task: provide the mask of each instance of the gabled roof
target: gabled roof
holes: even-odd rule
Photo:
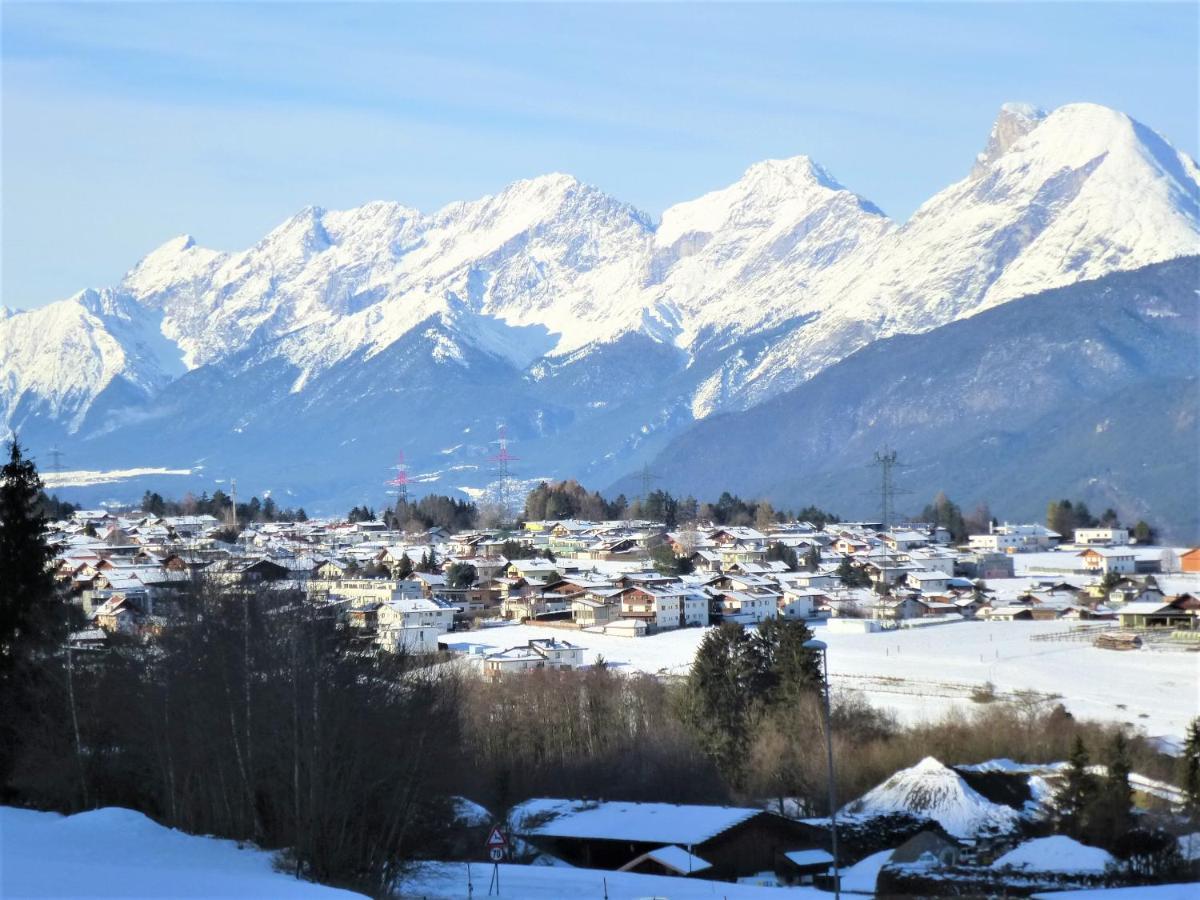
[[[623,802],[593,802],[546,798],[537,798],[518,805],[511,816],[516,832],[522,835],[672,844],[687,846],[699,845],[727,830],[766,812],[759,809],[736,807]]]
[[[617,871],[629,871],[645,861],[653,861],[682,875],[686,875],[702,871],[711,868],[711,864],[697,856],[676,845],[669,845],[664,847],[657,848],[639,856],[622,867]]]

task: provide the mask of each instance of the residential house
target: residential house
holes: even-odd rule
[[[484,656],[483,671],[488,677],[495,678],[508,674],[539,669],[576,669],[583,665],[583,647],[557,638],[530,639],[527,644]]]
[[[1086,571],[1102,574],[1106,576],[1110,574],[1130,574],[1135,572],[1135,556],[1130,550],[1101,547],[1090,547],[1078,554]]]
[[[906,580],[909,586],[926,594],[942,594],[948,590],[951,576],[939,571],[923,571],[911,571],[907,573]]]
[[[1129,533],[1127,529],[1113,527],[1075,528],[1074,535],[1074,544],[1084,546],[1123,546],[1129,544]]]
[[[623,592],[621,596],[621,618],[643,619],[650,630],[665,630],[682,627],[707,625],[709,621],[709,601],[707,595],[701,591],[676,585],[664,586],[637,586]]]

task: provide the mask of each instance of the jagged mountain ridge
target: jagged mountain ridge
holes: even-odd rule
[[[1111,506],[1131,522],[1143,517],[1161,527],[1165,537],[1189,542],[1200,536],[1200,489],[1193,474],[1200,465],[1200,435],[1195,412],[1197,361],[1200,356],[1200,258],[1188,257],[1024,297],[919,335],[898,335],[872,343],[795,388],[748,410],[716,415],[690,425],[648,463],[674,494],[703,496],[713,483],[746,496],[763,496],[785,506],[818,503],[849,517],[878,515],[878,472],[866,465],[883,444],[896,448],[906,465],[895,477],[910,494],[898,498],[901,511],[915,515],[941,489],[967,508],[986,500],[1001,516],[1041,518],[1048,499],[1065,496],[1083,499],[1096,510]],[[609,485],[610,492],[636,490],[635,475]]]
[[[88,311],[86,295],[0,320],[0,412],[6,425],[40,439],[73,439],[88,456],[105,457],[103,439],[137,421],[162,420],[168,396],[189,409],[213,403],[201,394],[178,400],[199,379],[178,377],[185,370],[220,369],[219,378],[260,383],[260,395],[296,394],[300,412],[338,403],[338,389],[373,390],[346,370],[403,350],[424,360],[423,382],[477,359],[527,385],[492,415],[526,423],[524,438],[551,438],[576,449],[556,461],[556,473],[611,475],[653,450],[693,419],[762,402],[887,334],[925,331],[1036,289],[1200,250],[1196,165],[1143,126],[1111,110],[1080,103],[1046,114],[1006,106],[970,176],[933,198],[899,228],[806,157],[755,164],[735,185],[667,210],[656,227],[646,215],[566,175],[518,182],[499,194],[425,215],[391,202],[340,212],[305,209],[246,252],[220,254],[179,238],[153,252],[104,295],[115,313]],[[212,427],[231,434],[245,418],[270,413],[252,409],[212,410]],[[85,358],[77,365],[38,349],[46,333]],[[602,429],[603,438],[573,439],[572,429]],[[432,443],[451,444],[449,432]]]

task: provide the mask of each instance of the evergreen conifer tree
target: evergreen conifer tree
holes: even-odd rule
[[[751,640],[745,629],[735,623],[726,623],[706,633],[698,649],[687,681],[687,717],[703,748],[726,778],[734,785],[741,784],[752,727],[752,698],[757,672]]]
[[[1180,783],[1184,798],[1184,812],[1193,826],[1200,821],[1200,716],[1191,720],[1188,727],[1181,762],[1181,772]]]
[[[1129,780],[1132,768],[1127,739],[1122,731],[1117,731],[1109,747],[1106,760],[1106,774],[1101,778],[1086,818],[1086,829],[1089,842],[1112,849],[1132,827],[1132,790]]]
[[[65,639],[69,610],[57,595],[51,566],[53,552],[46,539],[46,523],[41,510],[42,482],[32,461],[25,458],[20,444],[14,439],[9,446],[8,460],[0,470],[0,711],[0,791],[6,785],[22,734],[22,716],[31,711],[30,693],[38,676],[38,665]]]
[[[1058,792],[1056,798],[1060,830],[1072,837],[1077,838],[1082,834],[1086,812],[1091,804],[1096,792],[1096,778],[1088,771],[1089,759],[1088,752],[1081,736],[1077,735],[1069,759],[1069,763],[1064,782]]]

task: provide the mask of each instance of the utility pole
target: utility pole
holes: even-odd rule
[[[811,639],[803,643],[803,648],[820,654],[822,666],[822,694],[827,757],[828,800],[831,831],[831,854],[833,858],[833,882],[835,900],[840,900],[840,869],[838,835],[836,787],[833,750],[828,660],[828,647],[826,643],[817,639]]]
[[[236,483],[236,479],[231,479],[231,517],[233,529],[237,531],[237,516]]]
[[[57,473],[63,472],[62,459],[64,453],[57,446],[53,446],[48,452],[51,459],[51,470]]]
[[[651,481],[660,480],[658,476],[650,471],[648,464],[645,464],[640,475],[641,491],[639,498],[644,506],[650,494]]]

